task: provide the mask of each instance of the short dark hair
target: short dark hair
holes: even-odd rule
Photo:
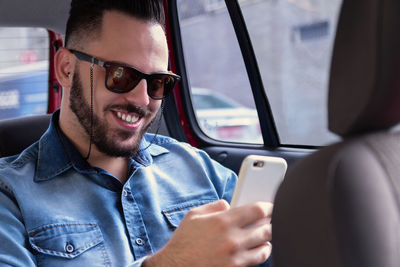
[[[103,16],[105,11],[117,11],[145,21],[160,24],[164,29],[165,22],[165,18],[162,0],[71,0],[71,7],[66,27],[65,42],[65,47],[78,46],[80,41],[87,41],[87,39],[99,34],[101,30]]]

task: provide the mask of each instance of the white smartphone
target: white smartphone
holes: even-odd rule
[[[239,173],[238,181],[234,193],[231,203],[231,207],[235,207],[259,201],[273,202],[276,192],[284,177],[286,172],[287,166],[285,159],[278,157],[274,157],[254,155],[248,155],[243,161]]]

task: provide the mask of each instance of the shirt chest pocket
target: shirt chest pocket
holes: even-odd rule
[[[69,224],[51,224],[33,230],[29,232],[29,242],[36,256],[38,266],[110,266],[109,258],[106,251],[102,234],[97,224],[67,223]]]
[[[173,229],[177,228],[182,220],[189,210],[199,206],[212,202],[217,200],[198,200],[196,201],[191,201],[172,205],[162,210],[162,212],[168,223]]]

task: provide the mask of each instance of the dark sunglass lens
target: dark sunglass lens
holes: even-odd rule
[[[148,93],[151,97],[156,99],[160,99],[168,95],[171,91],[172,90],[175,83],[173,77],[169,75],[165,75],[159,74],[161,75],[152,75],[152,77],[148,80],[150,80],[148,86]]]
[[[130,90],[138,84],[141,78],[140,73],[133,69],[122,66],[114,65],[110,65],[105,68],[107,68],[107,72],[106,87],[113,92],[122,93],[128,92]]]
[[[106,63],[104,67],[106,68],[106,88],[111,91],[117,93],[126,93],[134,89],[139,83],[143,77],[147,82],[147,92],[150,97],[154,99],[161,99],[167,96],[172,90],[177,80],[174,75],[159,73],[149,74],[145,74],[131,67],[129,67],[112,63]]]

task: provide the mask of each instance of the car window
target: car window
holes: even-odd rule
[[[265,90],[270,103],[281,144],[294,145],[323,145],[334,141],[338,138],[327,130],[327,93],[330,63],[338,16],[342,0],[248,0],[239,2],[251,39],[252,44],[255,51]]]
[[[47,30],[38,28],[0,27],[0,119],[20,117],[28,115],[41,114],[47,113],[49,66],[49,39]]]
[[[215,93],[211,92],[207,93],[207,90],[202,93],[196,89],[195,88],[192,94],[193,103],[196,110],[213,109],[218,109],[235,108],[240,106],[240,104],[236,103],[233,101],[228,101],[228,99],[221,97],[223,96],[219,96],[214,92]]]
[[[263,142],[257,113],[249,81],[244,63],[232,24],[224,1],[177,0],[177,5],[179,17],[186,71],[191,89],[191,99],[199,127],[207,136],[220,141],[263,144]]]

